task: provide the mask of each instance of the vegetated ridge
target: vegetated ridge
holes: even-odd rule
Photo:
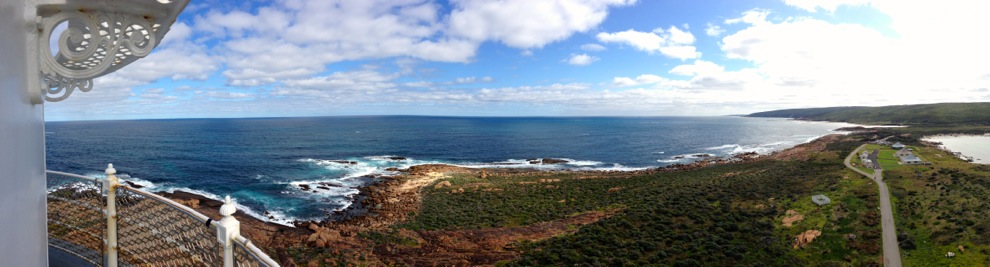
[[[846,122],[864,124],[928,125],[990,125],[990,101],[980,103],[946,103],[871,107],[855,106],[797,109],[789,109],[760,112],[747,115],[749,117],[776,117],[808,120]]]

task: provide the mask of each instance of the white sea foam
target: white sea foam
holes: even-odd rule
[[[582,168],[578,168],[578,170],[582,170],[582,171],[586,170],[593,171],[636,171],[649,169],[654,167],[629,167],[616,163],[609,167]]]
[[[741,146],[738,144],[729,144],[725,145],[706,148],[706,150],[720,150],[734,148]]]
[[[91,190],[95,190],[99,191],[101,189],[101,185],[97,183],[77,181],[79,182],[74,181],[54,187],[48,188],[46,192],[51,193],[60,190],[71,190],[75,192],[79,192]]]
[[[445,163],[452,165],[461,167],[478,169],[479,168],[494,168],[517,169],[557,170],[594,171],[612,171],[627,170],[632,171],[652,168],[654,166],[642,167],[629,167],[616,163],[610,164],[598,161],[586,160],[579,160],[567,158],[555,158],[568,161],[564,163],[552,164],[532,163],[527,159],[508,159],[503,161],[486,163]],[[533,159],[534,162],[542,162],[542,158]]]
[[[563,160],[567,160],[569,162],[565,163],[566,165],[581,166],[595,166],[604,165],[604,163],[599,161],[583,160],[578,160],[566,158],[562,158]]]
[[[382,155],[378,156],[370,156],[362,157],[365,159],[377,161],[404,161],[412,159],[410,158],[403,157],[392,155]],[[404,160],[402,159],[393,159],[396,158],[404,158]]]
[[[327,180],[301,181],[293,181],[289,183],[293,189],[307,193],[322,196],[350,196],[359,193],[359,190],[353,187],[348,186],[337,179],[329,179]],[[302,186],[309,186],[310,190],[302,190]],[[327,189],[319,188],[320,186],[328,188]],[[343,186],[334,186],[334,184],[338,184]]]
[[[777,150],[795,142],[791,141],[778,141],[769,143],[749,145],[733,144],[728,144],[719,146],[704,148],[708,150],[720,151],[725,154],[723,156],[740,154],[747,153],[751,153],[766,154]]]
[[[144,190],[149,190],[154,189],[158,186],[152,182],[135,177],[126,174],[122,174],[117,176],[119,177],[117,178],[133,183],[142,187],[141,189]]]
[[[273,217],[269,218],[249,207],[239,203],[236,203],[237,209],[250,216],[259,220],[278,224],[286,226],[293,226],[291,222],[297,220],[295,217],[288,216],[283,212],[276,209],[266,209],[266,212]],[[175,191],[181,191],[201,196],[202,197],[218,201],[222,201],[222,197],[216,194],[201,190],[193,189],[186,187],[166,187],[162,190],[157,190],[160,192],[175,193]]]

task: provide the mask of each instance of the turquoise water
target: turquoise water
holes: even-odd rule
[[[575,118],[472,118],[458,117],[375,116],[367,117],[272,118],[254,119],[206,119],[52,122],[46,123],[48,169],[100,177],[107,163],[113,163],[123,179],[145,186],[148,191],[184,190],[215,198],[230,194],[249,214],[281,223],[297,220],[317,220],[349,205],[358,188],[374,180],[369,176],[395,174],[386,168],[402,168],[423,163],[444,163],[472,167],[487,167],[596,170],[634,170],[697,161],[696,153],[722,156],[746,152],[768,153],[812,140],[848,124],[798,121],[768,118],[718,117]],[[565,165],[530,165],[527,158],[557,158],[569,160]],[[307,185],[317,190],[302,190],[299,185]]]

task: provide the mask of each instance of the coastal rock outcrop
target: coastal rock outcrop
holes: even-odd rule
[[[808,230],[796,236],[794,245],[794,249],[797,249],[805,247],[813,241],[817,237],[821,235],[821,231],[817,230]]]
[[[546,158],[542,159],[542,164],[562,164],[570,162],[567,160],[551,158]]]
[[[339,240],[341,238],[341,234],[338,230],[332,229],[325,227],[320,227],[315,224],[310,224],[309,229],[314,231],[307,239],[307,243],[319,247],[327,247],[335,241]]]
[[[434,188],[439,189],[445,187],[449,187],[453,185],[448,181],[442,181],[438,183],[434,186]]]
[[[790,227],[794,224],[792,223],[798,222],[804,219],[804,216],[798,213],[797,211],[793,210],[787,210],[785,216],[782,220],[782,225],[785,227]]]
[[[473,170],[467,168],[444,164],[424,164],[410,167],[405,170],[411,175],[426,175],[430,173],[437,173],[460,172],[473,172]]]

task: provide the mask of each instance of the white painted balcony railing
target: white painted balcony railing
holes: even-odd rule
[[[47,170],[48,194],[48,242],[50,247],[63,251],[98,266],[279,266],[271,258],[239,233],[239,223],[233,216],[236,204],[227,196],[220,210],[221,220],[214,220],[172,200],[118,183],[113,166],[109,165],[106,178],[96,179],[80,175]]]

